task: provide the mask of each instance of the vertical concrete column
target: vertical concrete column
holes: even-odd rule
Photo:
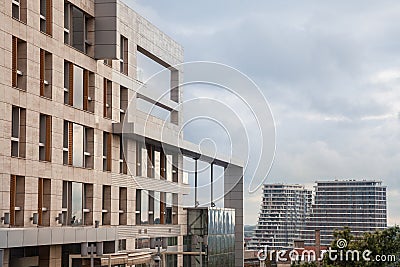
[[[225,168],[224,181],[224,208],[231,208],[235,209],[235,267],[243,266],[244,262],[243,251],[244,246],[243,239],[244,230],[243,221],[243,168],[238,166],[233,165],[229,165]]]

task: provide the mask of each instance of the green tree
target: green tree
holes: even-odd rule
[[[364,267],[380,267],[389,266],[394,267],[400,266],[400,230],[399,225],[382,230],[371,233],[366,233],[360,237],[357,238],[352,235],[350,229],[346,228],[334,232],[334,239],[331,244],[331,250],[337,250],[338,259],[334,260],[330,259],[328,254],[325,254],[322,266],[329,267],[333,266]],[[386,261],[376,261],[377,257],[381,257],[383,255],[386,259]],[[359,261],[356,256],[352,256],[354,251],[359,252]],[[363,255],[364,251],[370,251],[364,255],[371,260],[364,259]],[[344,256],[340,260],[340,252]],[[346,246],[342,247],[344,243]]]

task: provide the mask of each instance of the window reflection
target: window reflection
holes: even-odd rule
[[[167,176],[167,180],[172,182],[173,178],[172,179],[173,175],[172,169],[173,163],[172,165],[173,159],[172,155],[166,155],[167,160],[166,171]]]
[[[83,167],[84,159],[83,160],[84,154],[83,148],[84,146],[84,139],[83,141],[84,135],[84,127],[80,125],[76,124],[73,124],[73,141],[74,145],[73,150],[73,164],[74,166]]]
[[[141,224],[148,224],[149,218],[149,192],[146,190],[141,190]]]
[[[83,184],[79,183],[72,182],[72,202],[71,221],[71,225],[79,225],[83,224],[83,215],[82,217],[83,209]]]
[[[81,109],[83,109],[83,69],[75,65],[74,64],[73,71],[73,77],[74,81],[73,86],[74,93],[73,94],[73,105],[78,108]]]
[[[154,224],[160,224],[161,220],[160,200],[161,195],[160,192],[154,192]]]

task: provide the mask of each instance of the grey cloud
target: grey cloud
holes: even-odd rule
[[[400,3],[396,1],[216,1],[207,0],[199,2],[187,1],[170,2],[137,0],[130,3],[159,27],[184,45],[186,60],[208,60],[222,62],[237,68],[254,80],[263,91],[270,103],[277,122],[277,157],[268,181],[312,184],[316,179],[331,178],[373,178],[383,180],[389,189],[389,212],[390,222],[400,222],[399,198],[400,185],[398,181],[400,153],[400,122],[394,115],[399,113],[400,102],[399,79],[395,77],[389,81],[374,79],[382,72],[400,72]],[[257,195],[247,195],[251,208],[246,209],[246,223],[255,223],[258,211]],[[393,118],[385,115],[394,114]]]

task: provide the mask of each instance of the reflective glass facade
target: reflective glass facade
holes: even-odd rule
[[[235,234],[235,212],[233,209],[215,208],[199,208],[195,209],[188,209],[188,234],[185,238],[184,250],[189,251],[196,251],[200,252],[200,245],[203,252],[207,252],[203,257],[203,265],[211,267],[216,266],[234,266],[235,258],[234,248]],[[184,266],[195,266],[196,262],[199,262],[199,256],[185,256],[184,261]]]

